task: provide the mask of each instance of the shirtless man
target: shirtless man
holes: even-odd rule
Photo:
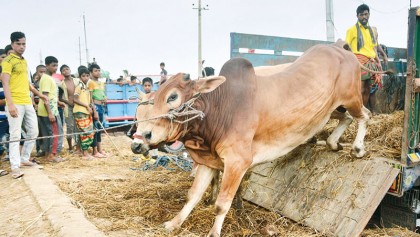
[[[79,83],[79,78],[71,78],[71,72],[70,67],[64,64],[60,68],[60,73],[64,76],[64,80],[61,83],[60,87],[63,89],[64,93],[62,98],[59,99],[67,105],[64,109],[64,115],[66,126],[66,134],[72,134],[76,132],[74,116],[73,117],[74,98],[74,94],[75,88]],[[76,147],[76,151],[80,151],[80,147],[77,144],[77,137],[79,136],[73,135],[67,135],[67,140],[70,152],[74,151],[73,150],[73,146],[72,141],[74,139]]]

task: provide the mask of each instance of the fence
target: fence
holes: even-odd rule
[[[134,120],[137,106],[139,101],[137,89],[144,92],[142,85],[132,85],[124,84],[126,85],[110,84],[105,84],[105,91],[107,99],[106,102],[106,112],[104,120],[104,126],[107,127],[129,123],[129,122]],[[154,83],[153,86],[152,91],[158,90],[158,84]]]

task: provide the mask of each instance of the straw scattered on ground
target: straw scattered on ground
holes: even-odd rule
[[[116,150],[104,134],[103,142],[108,152],[113,153],[113,157],[91,161],[85,161],[66,152],[64,156],[68,161],[57,164],[46,164],[44,170],[73,201],[74,205],[84,210],[89,220],[96,225],[109,236],[125,236],[129,235],[148,236],[202,236],[210,229],[214,220],[214,206],[200,202],[179,230],[169,234],[162,228],[162,223],[171,219],[178,213],[186,202],[188,190],[191,186],[193,179],[190,174],[179,169],[171,171],[161,167],[151,171],[142,171],[129,169],[142,167],[145,162],[139,155],[134,155],[130,149],[130,139],[122,135],[113,136],[114,141],[120,150]],[[260,236],[268,230],[273,230],[279,236],[325,236],[315,230],[298,224],[280,215],[245,201],[242,213],[238,213],[232,207],[225,220],[222,232],[224,236]],[[380,115],[373,118],[370,123],[366,139],[366,147],[370,152],[370,156],[381,156],[389,158],[399,157],[401,142],[403,112],[397,112],[390,115]],[[361,236],[410,236],[414,233],[402,228],[378,228],[365,230]],[[351,143],[356,133],[356,125],[353,123],[343,136],[342,143]],[[318,136],[319,139],[325,139],[327,134],[331,133],[337,123],[333,121],[328,124]],[[204,198],[208,199],[210,194],[209,189]]]

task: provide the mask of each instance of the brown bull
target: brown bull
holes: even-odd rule
[[[194,161],[200,164],[193,184],[188,195],[189,200],[177,216],[164,224],[168,231],[179,227],[200,200],[211,180],[218,170],[224,170],[220,190],[216,203],[216,219],[213,227],[209,233],[210,237],[220,235],[223,221],[244,174],[252,166],[273,160],[287,153],[313,136],[326,124],[332,112],[339,106],[344,107],[359,123],[358,131],[353,147],[352,154],[360,158],[365,154],[363,141],[366,131],[366,122],[368,118],[368,110],[363,107],[360,89],[360,66],[354,55],[340,47],[329,45],[319,45],[310,49],[295,62],[281,72],[264,75],[256,75],[251,63],[244,59],[232,59],[223,66],[220,76],[196,81],[191,80],[184,74],[176,74],[155,93],[154,104],[148,118],[157,117],[175,110],[195,96],[201,94],[194,102],[193,107],[204,112],[205,116],[203,120],[196,119],[182,124],[164,118],[139,124],[136,134],[148,144],[153,145],[179,140],[183,141]],[[344,131],[348,123],[340,124],[328,139],[327,144],[335,150],[338,149],[338,139]],[[187,120],[186,116],[177,120]],[[132,146],[136,146],[135,140]]]

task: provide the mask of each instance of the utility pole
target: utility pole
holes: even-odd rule
[[[82,61],[81,50],[81,40],[79,35],[79,65],[82,65]]]
[[[198,11],[198,78],[202,77],[202,57],[201,32],[201,11],[204,10],[209,10],[207,5],[204,7],[202,7],[201,2],[201,0],[198,0],[198,7],[196,8],[193,7],[193,9],[197,9]],[[194,3],[193,6],[195,5]]]
[[[333,42],[335,41],[334,30],[334,25],[333,18],[334,20],[333,13],[333,0],[326,0],[326,19],[327,37],[327,41]]]
[[[86,27],[85,20],[85,16],[83,13],[84,32],[85,40],[86,55],[87,65],[88,67],[89,65],[89,56],[87,42]]]
[[[40,65],[44,64],[43,61],[42,52],[41,49],[39,53],[40,61]]]

